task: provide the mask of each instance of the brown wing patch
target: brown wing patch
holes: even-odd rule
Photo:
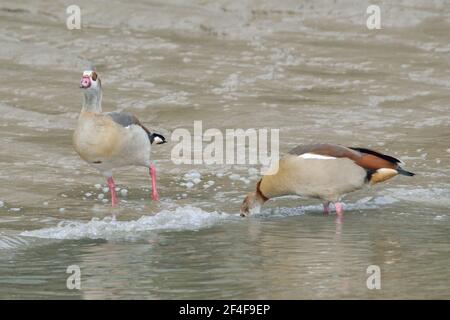
[[[370,154],[388,161],[392,163],[400,163],[402,162],[398,159],[388,155],[372,150],[364,148],[360,148],[350,147],[349,149],[355,150],[363,154]]]
[[[355,161],[355,163],[366,169],[371,170],[376,170],[382,168],[386,168],[395,169],[397,168],[397,164],[395,164],[386,160],[370,154],[362,154],[360,158]]]
[[[397,163],[399,160],[394,158],[368,149],[348,148],[343,146],[330,144],[312,144],[308,145],[302,145],[293,149],[288,153],[296,155],[301,155],[307,153],[311,153],[319,155],[328,156],[339,158],[348,158],[354,161],[358,165],[368,170],[376,170],[382,168],[396,169],[398,167]]]

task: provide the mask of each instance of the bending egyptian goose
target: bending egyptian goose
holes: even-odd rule
[[[116,204],[115,184],[112,175],[112,169],[130,165],[143,166],[149,168],[152,182],[152,199],[156,201],[158,197],[156,185],[156,170],[150,159],[151,143],[161,144],[166,142],[165,138],[159,134],[150,132],[134,115],[124,112],[103,113],[101,104],[102,96],[101,80],[95,71],[89,70],[84,72],[80,83],[80,87],[84,93],[83,105],[73,137],[74,148],[81,158],[96,168],[106,177],[111,195],[111,203],[114,208]]]
[[[325,213],[329,212],[329,202],[334,202],[337,215],[342,215],[343,207],[340,201],[343,195],[361,188],[365,185],[378,183],[389,179],[398,174],[412,177],[414,173],[404,170],[398,165],[403,163],[396,158],[363,148],[348,148],[343,146],[330,144],[299,145],[279,160],[276,173],[264,175],[256,184],[256,191],[247,195],[241,206],[241,216],[247,216],[251,213],[258,212],[263,203],[272,198],[288,195],[298,195],[322,199]]]

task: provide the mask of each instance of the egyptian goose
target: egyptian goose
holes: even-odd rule
[[[404,170],[399,166],[402,162],[396,158],[363,148],[348,148],[343,146],[330,144],[299,145],[279,160],[277,170],[267,173],[256,183],[256,191],[248,194],[241,206],[241,216],[247,216],[251,213],[258,212],[263,203],[272,198],[288,195],[298,195],[322,199],[325,214],[329,213],[329,203],[333,202],[338,215],[343,215],[343,206],[340,200],[343,195],[361,188],[365,185],[378,183],[389,179],[398,174],[412,177],[414,173]]]
[[[89,70],[84,72],[79,86],[84,91],[84,100],[76,129],[73,136],[74,148],[81,158],[99,170],[106,179],[110,190],[112,207],[116,206],[115,184],[112,175],[112,169],[131,165],[144,166],[149,168],[152,184],[152,199],[157,202],[158,196],[156,185],[156,170],[150,159],[151,144],[161,144],[166,142],[165,138],[159,134],[150,132],[134,115],[124,112],[117,112],[103,113],[101,104],[102,96],[101,80],[95,71]]]

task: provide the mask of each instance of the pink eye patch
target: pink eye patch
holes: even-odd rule
[[[83,76],[81,79],[80,83],[80,87],[83,88],[89,88],[91,84],[91,81],[89,76]]]

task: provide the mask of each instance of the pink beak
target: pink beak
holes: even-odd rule
[[[91,85],[91,81],[89,76],[84,76],[81,78],[80,87],[81,88],[85,88],[85,89],[90,87]]]

